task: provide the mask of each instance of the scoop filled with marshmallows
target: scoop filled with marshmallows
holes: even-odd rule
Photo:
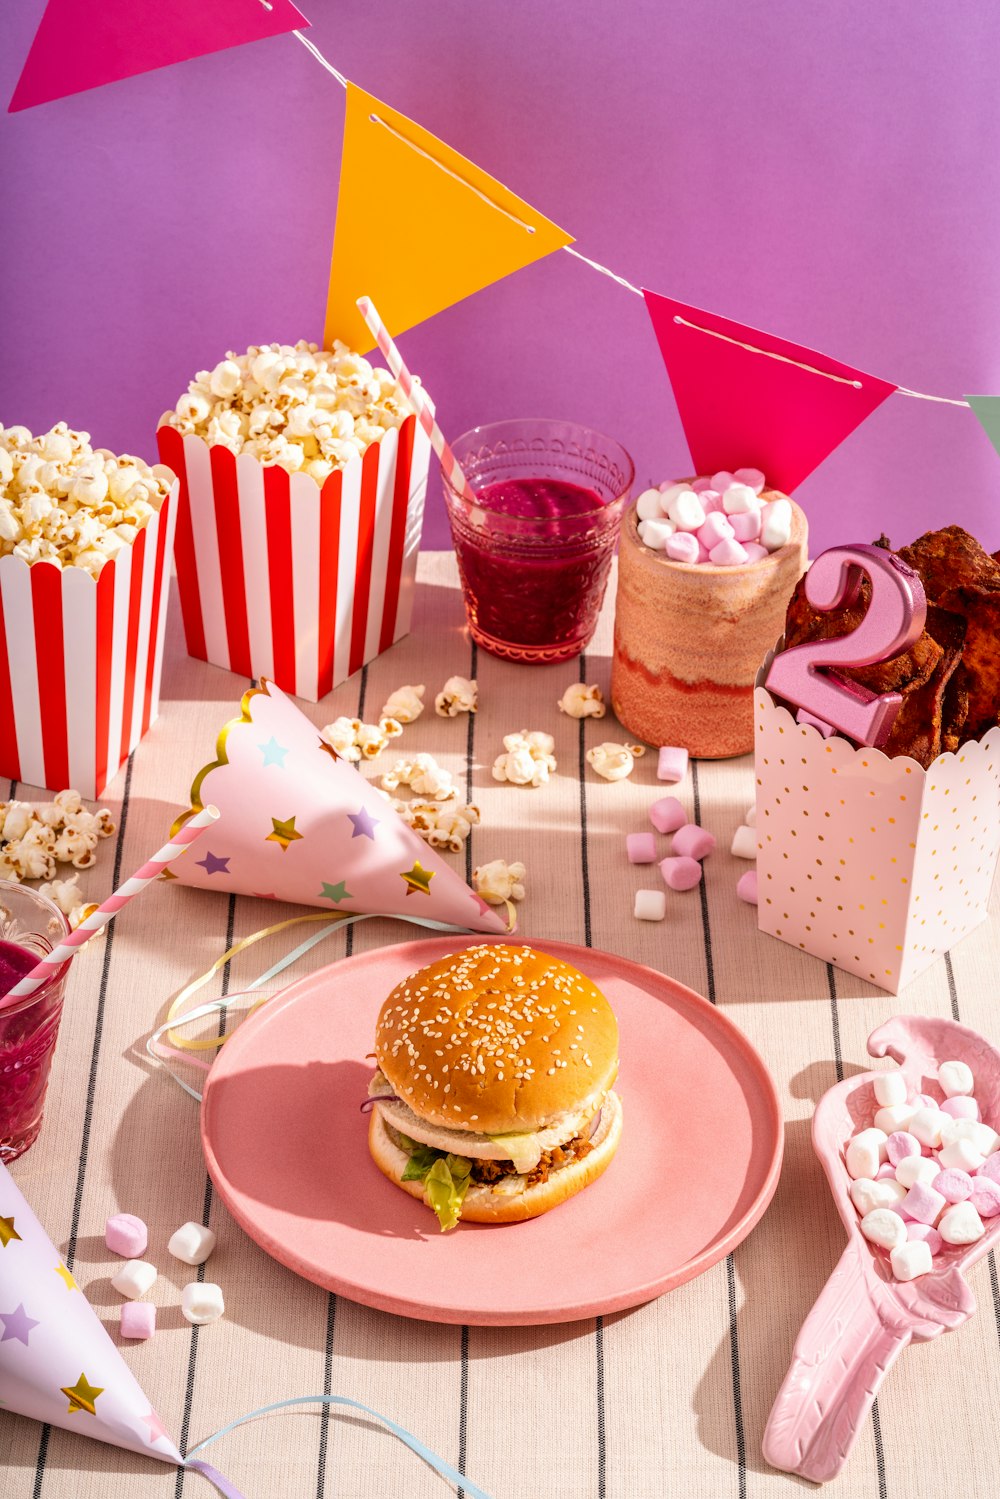
[[[894,1278],[905,1282],[930,1272],[934,1257],[947,1247],[968,1245],[982,1238],[986,1231],[984,1220],[1000,1216],[1000,1135],[983,1121],[974,1093],[975,1080],[969,1065],[960,1061],[944,1061],[939,1065],[937,1081],[945,1097],[941,1103],[924,1094],[910,1094],[903,1073],[887,1072],[876,1075],[874,1086],[877,1107],[872,1124],[848,1139],[844,1154],[853,1205],[861,1216],[861,1231],[870,1243],[887,1252]]]
[[[734,472],[724,471],[690,480],[663,483],[642,493],[636,502],[637,530],[644,545],[678,563],[734,567],[756,562],[788,544],[792,533],[792,504],[785,495],[765,487],[765,475],[755,468],[741,468]]]

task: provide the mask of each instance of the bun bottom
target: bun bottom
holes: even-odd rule
[[[622,1109],[617,1095],[612,1091],[605,1097],[600,1124],[593,1138],[593,1149],[584,1157],[551,1171],[548,1180],[515,1192],[498,1191],[495,1187],[470,1184],[462,1206],[462,1222],[503,1223],[523,1221],[543,1214],[587,1187],[605,1171],[617,1149],[622,1131]],[[409,1156],[391,1140],[378,1109],[372,1110],[369,1128],[369,1150],[378,1168],[396,1186],[431,1208],[421,1181],[401,1181]]]

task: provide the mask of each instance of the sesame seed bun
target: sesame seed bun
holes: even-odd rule
[[[587,977],[569,965],[529,946],[496,943],[474,946],[423,968],[396,986],[383,1005],[377,1021],[375,1052],[379,1067],[397,1095],[419,1118],[452,1130],[489,1134],[538,1131],[583,1108],[597,1110],[614,1081],[618,1065],[618,1022],[606,999]]]

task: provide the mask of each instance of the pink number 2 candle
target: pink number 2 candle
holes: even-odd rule
[[[805,643],[775,655],[765,683],[769,691],[862,745],[881,746],[888,737],[902,702],[900,692],[878,695],[838,675],[837,668],[870,666],[890,659],[911,647],[922,634],[926,619],[926,598],[920,577],[896,555],[883,548],[863,543],[829,548],[814,561],[805,578],[807,601],[817,610],[826,611],[853,605],[859,597],[863,572],[871,579],[871,597],[866,613],[856,629],[838,638]]]

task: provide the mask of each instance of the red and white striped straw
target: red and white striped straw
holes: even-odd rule
[[[127,904],[153,881],[218,819],[220,814],[214,806],[208,806],[193,817],[177,831],[172,840],[145,863],[89,916],[17,983],[0,1001],[0,1011],[39,989],[59,967],[100,930]]]
[[[471,504],[476,504],[476,496],[453,452],[423,396],[422,386],[415,386],[412,376],[369,297],[360,297],[356,304],[390,369],[411,404],[439,459],[445,478]]]

